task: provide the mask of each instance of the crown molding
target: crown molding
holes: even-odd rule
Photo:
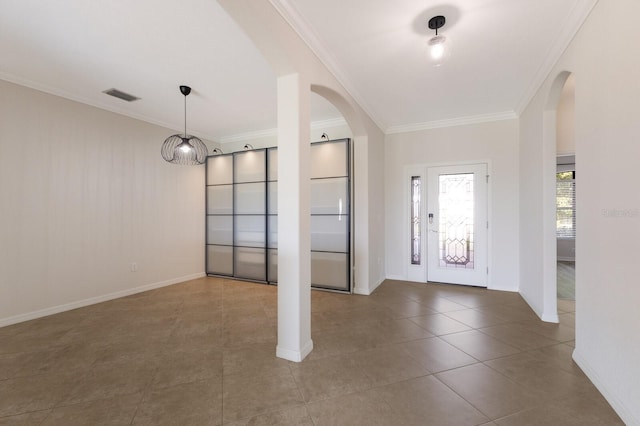
[[[577,33],[580,29],[599,0],[586,0],[584,1],[576,1],[566,22],[560,27],[554,43],[544,61],[538,69],[533,79],[523,94],[515,109],[517,116],[521,115],[545,81]]]
[[[498,121],[514,119],[518,119],[518,115],[512,111],[506,111],[508,112],[495,113],[461,117],[450,119],[439,120],[427,122],[393,126],[387,129],[386,134],[394,134],[412,132],[446,127],[450,127]]]
[[[377,126],[381,129],[386,129],[386,123],[375,113],[373,108],[367,103],[365,99],[358,91],[347,75],[338,64],[334,54],[324,46],[319,36],[307,19],[301,14],[291,1],[287,0],[269,0],[276,10],[291,27],[295,31],[321,62],[338,81]]]
[[[137,114],[106,104],[102,103],[67,92],[67,91],[39,83],[0,71],[0,79],[18,85],[72,101],[120,115],[133,119],[162,127],[178,133],[181,126],[174,123],[170,123],[155,119],[141,114]],[[201,132],[190,132],[190,134],[209,142],[217,141],[215,137]]]
[[[216,140],[221,144],[224,144],[236,142],[243,142],[261,138],[272,137],[277,137],[277,128],[270,129],[267,129],[256,131],[247,132],[221,137]],[[341,117],[311,122],[311,129],[314,130],[348,125],[345,119]]]

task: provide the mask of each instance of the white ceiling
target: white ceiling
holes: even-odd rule
[[[185,83],[194,89],[188,100],[188,132],[213,140],[230,140],[240,134],[268,130],[276,127],[276,81],[273,72],[249,39],[214,0],[115,0],[105,1],[67,0],[60,2],[41,0],[4,0],[0,1],[0,78],[175,129],[183,128],[183,100],[177,86]],[[385,132],[394,132],[448,123],[508,117],[518,113],[587,15],[596,0],[452,0],[442,7],[430,0],[270,0]],[[424,45],[433,32],[427,28],[427,19],[437,14],[445,14],[448,24],[440,31],[453,41],[454,50],[448,61],[439,69],[429,66]],[[312,121],[339,119],[338,110],[316,95],[312,99]],[[130,104],[101,93],[112,87],[142,98]]]

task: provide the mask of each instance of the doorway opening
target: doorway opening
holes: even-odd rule
[[[564,316],[573,315],[575,311],[576,261],[576,181],[575,116],[575,80],[573,74],[569,74],[564,83],[558,100],[556,112],[556,247],[556,290],[558,314],[561,322]]]

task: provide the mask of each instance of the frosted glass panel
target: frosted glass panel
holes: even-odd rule
[[[251,183],[249,184],[238,184],[234,185],[235,191],[235,214],[265,214],[265,183]]]
[[[256,151],[251,151],[235,153],[234,173],[235,171],[234,182],[236,183],[265,181],[266,171],[266,150],[260,150]]]
[[[278,152],[276,148],[268,149],[268,179],[266,180],[273,181],[277,181],[278,177],[278,169],[277,171],[278,163]]]
[[[262,281],[266,281],[266,256],[265,249],[234,247],[235,273],[235,277]]]
[[[233,243],[233,216],[207,216],[207,244],[232,245]]]
[[[277,259],[278,251],[274,249],[268,249],[268,281],[273,283],[277,283],[277,271],[278,273],[277,264]]]
[[[235,241],[234,245],[237,246],[259,247],[261,248],[265,247],[265,216],[235,216]]]
[[[268,182],[268,214],[277,214],[278,212],[277,203],[278,205],[278,192],[277,194],[278,186],[278,182]]]
[[[347,178],[336,178],[332,179],[311,180],[311,192],[310,196],[311,202],[311,214],[346,214],[349,210],[349,201],[347,195]]]
[[[233,155],[225,155],[223,156],[215,156],[207,158],[207,185],[212,185],[229,184],[233,183]]]
[[[311,216],[311,250],[321,251],[344,252],[348,251],[347,243],[348,221],[346,216]]]
[[[233,275],[233,247],[209,245],[207,247],[207,273],[225,275]]]
[[[278,216],[268,216],[268,224],[269,228],[268,235],[268,248],[277,248],[278,238]]]
[[[341,142],[333,142],[315,143],[311,145],[311,178],[318,178],[344,176],[348,176],[347,145],[347,141]]]
[[[233,185],[224,185],[222,186],[207,186],[207,214],[233,214]]]
[[[311,252],[311,281],[312,285],[346,290],[348,289],[347,275],[348,261],[348,254],[334,253]]]

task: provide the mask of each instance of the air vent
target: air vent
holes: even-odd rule
[[[132,102],[140,99],[140,98],[113,88],[106,90],[102,92],[106,94],[120,99],[128,102]]]

